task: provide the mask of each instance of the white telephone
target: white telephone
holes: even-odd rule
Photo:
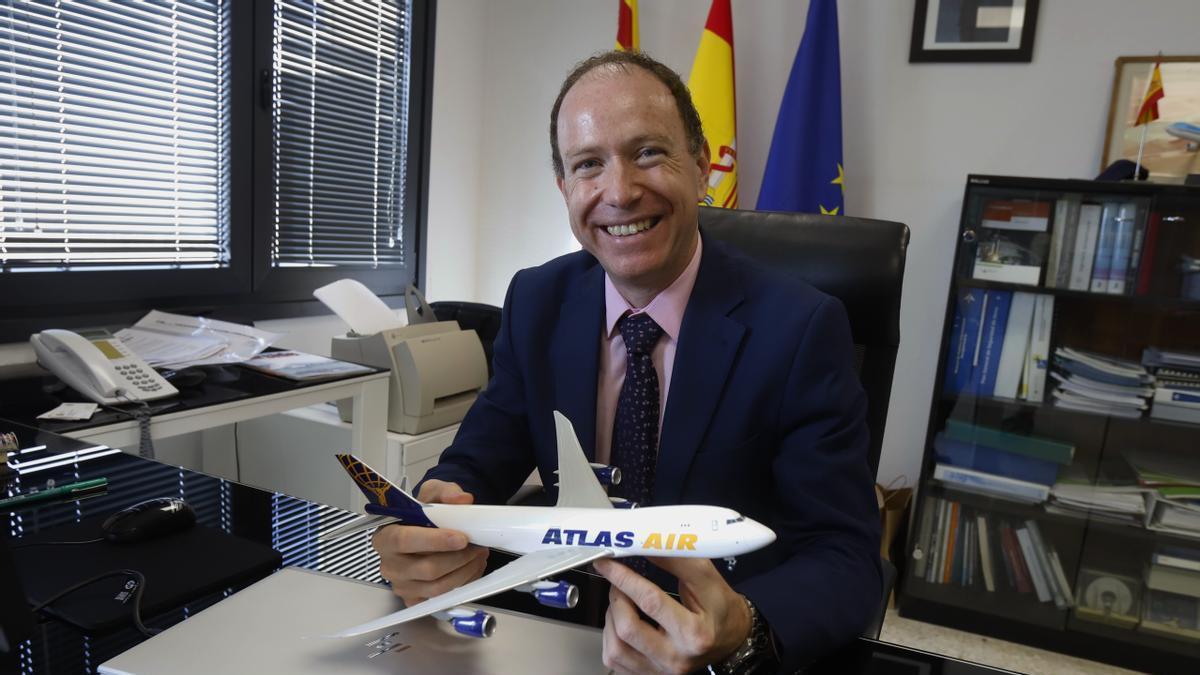
[[[98,403],[115,404],[156,399],[176,395],[179,391],[115,338],[90,340],[70,331],[58,329],[47,329],[30,337],[30,341],[41,364],[81,394]]]

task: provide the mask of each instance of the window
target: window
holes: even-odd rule
[[[0,92],[8,143],[0,142],[5,168],[0,175],[4,219],[0,234],[0,264],[6,272],[20,272],[227,267],[229,263],[229,72],[228,7],[217,4],[50,2],[8,2],[0,15],[0,34],[5,50]]]
[[[280,303],[304,306],[316,286],[345,276],[357,278],[382,295],[401,295],[406,284],[419,279],[417,260],[428,97],[428,27],[435,9],[430,1],[374,0],[350,3],[292,0],[149,0],[139,3],[92,0],[0,0],[0,307],[0,341],[19,339],[47,325],[81,326],[135,319],[150,308],[219,315],[242,321],[290,313]]]

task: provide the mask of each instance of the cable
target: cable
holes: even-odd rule
[[[150,407],[147,402],[130,398],[122,391],[118,393],[118,397],[130,403],[138,404],[140,407],[134,411],[130,411],[106,404],[100,404],[104,408],[135,420],[139,426],[139,443],[138,450],[139,456],[149,459],[155,459],[155,451],[151,434],[151,416]]]
[[[57,541],[35,542],[28,542],[9,545],[9,549],[15,549],[39,546],[66,545],[79,545],[96,543],[104,541],[103,537],[93,539],[78,541]]]
[[[145,636],[152,637],[160,633],[161,629],[148,629],[141,620],[141,602],[145,583],[145,577],[140,571],[128,569],[119,569],[100,574],[75,584],[33,607],[32,612],[40,612],[51,604],[76,591],[95,582],[109,577],[121,575],[133,576],[137,581],[137,586],[133,592],[133,601],[132,618],[137,629]]]

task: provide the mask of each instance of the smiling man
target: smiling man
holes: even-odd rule
[[[790,672],[858,635],[879,601],[878,521],[866,455],[865,397],[855,374],[848,322],[841,303],[804,284],[769,274],[698,231],[698,204],[705,192],[710,159],[698,115],[679,76],[641,52],[608,52],[582,62],[567,77],[551,112],[551,150],[557,184],[566,202],[572,231],[584,250],[517,273],[510,287],[495,348],[493,379],[465,419],[454,442],[419,488],[423,502],[505,502],[536,466],[545,485],[555,485],[556,453],[552,411],[560,410],[572,421],[588,457],[620,467],[625,475],[617,494],[642,504],[710,504],[730,507],[775,529],[776,543],[735,561],[653,558],[654,568],[602,560],[595,567],[613,583],[604,633],[604,662],[618,672],[689,672],[709,665],[716,673]],[[480,576],[487,554],[456,532],[389,525],[374,535],[383,575],[408,602],[430,597]]]

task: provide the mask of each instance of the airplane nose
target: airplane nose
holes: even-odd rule
[[[755,524],[755,539],[761,542],[761,546],[766,546],[772,543],[776,540],[777,536],[775,532],[769,528],[757,522]]]

